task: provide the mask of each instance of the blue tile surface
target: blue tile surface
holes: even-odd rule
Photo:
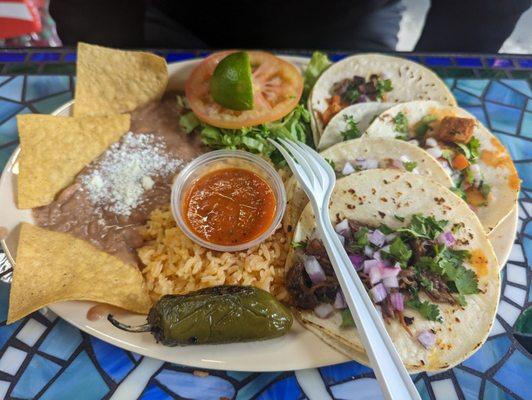
[[[362,374],[369,373],[371,372],[371,369],[363,365],[353,361],[354,362],[350,362],[339,364],[339,365],[323,367],[319,369],[322,377],[327,384],[332,384],[346,380],[353,376],[358,376]]]
[[[80,331],[63,320],[59,320],[45,339],[40,346],[38,350],[63,360],[67,360],[78,347],[81,343],[82,339]]]
[[[28,76],[27,78],[26,101],[31,101],[58,93],[64,92],[70,90],[70,84],[69,77],[65,76],[45,75],[40,76]]]
[[[85,352],[81,352],[68,367],[50,386],[44,393],[40,400],[57,400],[62,399],[91,400],[100,400],[109,392],[109,388],[88,356]]]
[[[29,362],[16,377],[1,377],[10,381],[0,382],[0,394],[4,387],[11,386],[11,396],[17,398],[31,398],[44,389],[44,399],[95,399],[108,398],[135,371],[141,377],[144,363],[139,363],[142,357],[134,353],[129,353],[92,337],[85,336],[85,341],[79,331],[61,320],[49,321],[39,314],[31,316],[48,328],[34,347],[27,350]],[[487,126],[493,129],[514,158],[525,188],[521,197],[522,202],[532,198],[532,125],[532,103],[530,81],[525,79],[461,79],[454,75],[444,78],[445,83],[451,88],[459,103]],[[308,399],[293,373],[211,372],[205,377],[193,373],[192,369],[166,363],[161,371],[147,377],[139,390],[140,398],[146,400],[223,398],[272,400],[277,399]],[[456,368],[452,372],[465,400],[473,400],[482,395],[486,399],[532,398],[528,373],[532,368],[530,355],[522,353],[523,349],[511,335],[501,334],[497,338],[491,339],[463,364],[464,369]],[[0,75],[0,169],[16,147],[17,135],[15,114],[32,112],[48,113],[72,98],[69,76],[56,75],[29,75],[23,87],[24,77]],[[319,369],[324,384],[338,399],[357,398],[368,393],[379,399],[378,387],[370,369],[354,362]],[[481,67],[481,59],[473,56],[453,59],[447,57],[408,55],[409,60],[430,62],[433,67],[447,67],[454,72],[460,67]],[[58,50],[51,52],[34,52],[27,58],[36,63],[74,62],[76,57],[74,52]],[[21,346],[15,336],[21,322],[6,326],[0,326],[0,357],[7,346]],[[418,374],[414,377],[422,398],[433,400],[430,382],[449,377],[444,374],[430,375]],[[532,260],[532,222],[528,214],[522,224],[528,235],[520,238],[527,260]],[[158,50],[170,63],[195,57],[197,52],[170,52]],[[0,283],[0,318],[5,321],[7,310],[7,285]],[[503,75],[512,67],[510,59],[488,60]],[[0,52],[0,69],[3,57],[12,61],[26,57],[24,53]],[[334,60],[342,59],[346,54],[334,54]],[[522,60],[523,65],[532,68],[530,60]],[[49,354],[57,363],[45,358],[42,354]],[[532,299],[532,291],[528,290],[528,305]]]
[[[475,400],[479,398],[479,395],[482,379],[479,377],[463,370],[459,368],[453,370],[456,378],[463,394],[466,400]]]
[[[490,340],[462,364],[479,372],[484,372],[490,368],[506,354],[510,347],[511,341],[505,336],[504,336]]]
[[[19,103],[22,99],[23,87],[24,81],[24,77],[18,76],[5,83],[0,86],[0,97],[2,97]]]
[[[297,399],[303,394],[294,375],[275,382],[272,384],[262,393],[257,397],[257,400],[276,400],[293,399]]]
[[[235,393],[235,389],[232,383],[217,376],[211,375],[203,377],[195,375],[191,373],[165,369],[155,376],[155,380],[175,394],[185,398],[199,398],[207,400],[219,400],[220,397],[232,398]]]
[[[99,364],[107,374],[117,383],[121,382],[135,366],[135,365],[127,355],[126,351],[102,341],[92,336],[90,340],[95,356]]]
[[[508,388],[513,392],[525,399],[532,399],[532,386],[530,383],[530,373],[532,370],[532,360],[529,355],[525,355],[517,349],[504,363],[502,367],[495,373],[494,380]]]
[[[33,356],[30,362],[19,379],[12,393],[14,397],[25,399],[31,399],[35,397],[57,373],[61,368],[61,366],[37,354]]]
[[[171,396],[157,385],[153,383],[152,383],[148,385],[147,385],[144,391],[140,397],[138,398],[141,400],[173,400],[173,397]]]

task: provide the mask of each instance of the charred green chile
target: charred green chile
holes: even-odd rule
[[[109,321],[119,328],[133,332],[151,331],[157,341],[167,346],[198,344],[210,344],[251,341],[268,339],[281,336],[288,332],[293,322],[293,318],[289,310],[266,291],[254,287],[242,286],[218,286],[200,290],[184,295],[165,295],[153,306],[149,312],[146,325],[135,327],[125,325],[115,320],[112,315],[108,316]]]

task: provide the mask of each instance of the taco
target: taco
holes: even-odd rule
[[[452,180],[440,164],[418,147],[414,145],[401,140],[378,138],[362,138],[345,141],[337,144],[320,153],[334,168],[338,177],[346,176],[359,171],[379,168],[413,172],[447,187],[452,186]],[[283,226],[288,229],[286,233],[290,234],[297,223],[302,211],[308,202],[308,198],[293,176],[286,183],[287,203]]]
[[[318,79],[311,93],[309,100],[315,144],[317,145],[326,126],[337,113],[349,105],[367,102],[388,102],[395,103],[416,100],[435,100],[450,105],[456,105],[456,101],[451,93],[442,80],[430,70],[414,62],[400,58],[377,54],[362,54],[347,58],[329,67]]]
[[[458,364],[474,352],[486,339],[494,319],[499,296],[500,281],[496,256],[478,219],[465,203],[441,185],[410,173],[379,169],[360,172],[338,180],[330,204],[330,217],[356,270],[381,314],[387,329],[407,369],[411,372],[444,370]],[[288,258],[285,283],[297,316],[304,325],[336,349],[361,362],[367,362],[362,343],[356,330],[321,240],[314,234],[315,222],[311,207],[307,205],[294,232],[294,248]]]
[[[325,128],[317,146],[320,152],[335,144],[344,141],[361,137],[366,130],[376,117],[388,109],[394,106],[394,103],[389,103],[370,102],[351,105],[343,109],[332,118]]]
[[[365,136],[372,138],[378,137],[403,139],[420,146],[441,163],[454,181],[454,192],[464,199],[475,212],[488,233],[494,229],[511,211],[515,205],[520,187],[520,181],[515,167],[508,152],[498,139],[473,116],[461,108],[446,106],[434,101],[415,101],[397,105],[381,114],[368,128]]]

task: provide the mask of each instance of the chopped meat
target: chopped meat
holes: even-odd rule
[[[329,106],[324,112],[320,113],[320,117],[324,125],[327,125],[330,120],[340,111],[347,106],[341,99],[340,95],[334,95],[328,100]]]
[[[303,263],[299,262],[289,269],[285,278],[286,287],[291,296],[292,303],[297,307],[304,309],[312,309],[318,305],[319,301],[315,293],[311,289],[312,283],[305,270]]]
[[[431,243],[429,241],[420,239],[419,238],[415,238],[410,240],[410,245],[412,249],[413,254],[412,255],[413,262],[416,263],[422,257],[430,254],[427,254],[431,247]]]
[[[384,320],[390,319],[394,318],[394,308],[391,302],[390,297],[391,296],[387,296],[380,304],[382,315]]]
[[[456,304],[456,301],[449,288],[440,275],[432,272],[426,271],[421,271],[421,277],[432,283],[432,288],[423,287],[423,290],[431,300],[439,303],[443,303]]]
[[[455,142],[468,143],[473,135],[473,130],[475,126],[475,120],[470,118],[464,118],[447,116],[442,119],[435,136],[440,140],[446,142]]]

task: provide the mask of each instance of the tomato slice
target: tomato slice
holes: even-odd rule
[[[216,127],[233,129],[253,126],[277,120],[286,115],[296,107],[303,91],[303,79],[301,74],[295,66],[269,53],[260,51],[249,51],[253,80],[254,106],[252,110],[240,111],[225,108],[213,100],[210,91],[210,79],[219,61],[236,50],[213,53],[199,64],[192,72],[186,82],[185,93],[191,108],[198,118],[207,123]]]

